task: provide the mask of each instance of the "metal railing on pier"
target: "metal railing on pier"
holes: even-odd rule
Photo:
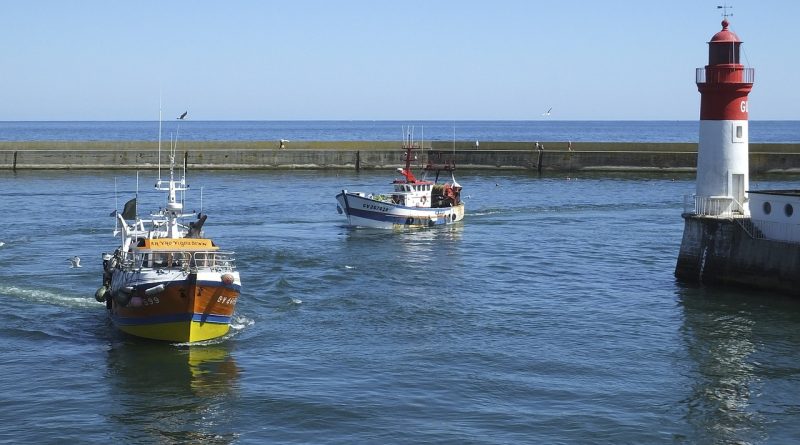
[[[701,216],[738,217],[744,216],[744,205],[732,197],[728,196],[708,196],[684,195],[684,213]]]
[[[690,215],[723,218],[733,220],[753,239],[783,242],[793,244],[800,244],[800,225],[750,218],[744,211],[744,205],[732,197],[699,197],[695,195],[684,195],[684,213]]]

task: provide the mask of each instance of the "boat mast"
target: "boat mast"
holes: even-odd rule
[[[161,182],[161,166],[160,161],[161,147],[162,125],[162,111],[161,94],[159,100],[159,120],[158,143],[158,181]]]
[[[160,177],[155,186],[157,190],[168,191],[166,208],[164,209],[163,214],[168,220],[167,235],[168,238],[180,238],[182,234],[178,222],[178,218],[182,216],[183,202],[178,202],[177,195],[178,190],[182,192],[188,189],[185,179],[185,172],[179,183],[175,178],[175,159],[177,143],[177,136],[174,140],[171,135],[169,160],[170,164],[169,177],[169,181],[163,181]]]

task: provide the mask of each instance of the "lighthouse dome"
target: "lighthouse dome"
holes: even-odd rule
[[[721,22],[723,29],[715,34],[711,39],[710,43],[727,43],[732,42],[741,43],[741,41],[736,34],[728,29],[729,23],[726,18]]]

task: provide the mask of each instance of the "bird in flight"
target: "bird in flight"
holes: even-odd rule
[[[182,113],[177,119],[180,120],[184,120],[188,113],[188,111],[186,111]]]
[[[69,259],[72,268],[78,268],[82,267],[80,264],[81,259],[77,256],[73,256],[73,257]]]
[[[542,113],[543,116],[550,116],[552,108],[551,106],[546,112]]]

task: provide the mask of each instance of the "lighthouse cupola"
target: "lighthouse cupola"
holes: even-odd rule
[[[754,70],[740,64],[740,53],[741,41],[735,33],[729,30],[729,23],[726,17],[722,22],[722,30],[716,33],[708,43],[709,47],[708,66],[696,69],[696,83],[701,96],[699,141],[698,146],[696,197],[696,212],[710,216],[748,215],[746,191],[749,187],[748,98],[753,85]]]
[[[739,64],[739,58],[741,42],[736,34],[728,29],[729,23],[726,19],[722,21],[723,29],[714,35],[709,42],[709,66],[720,65]]]

